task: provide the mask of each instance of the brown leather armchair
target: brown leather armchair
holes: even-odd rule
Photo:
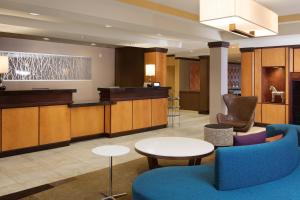
[[[224,94],[223,97],[225,103],[228,109],[228,115],[220,114],[222,113],[217,114],[217,119],[218,123],[227,124],[233,126],[235,132],[246,132],[253,126],[254,122],[254,115],[257,102],[257,97],[255,96],[242,97],[229,94]]]

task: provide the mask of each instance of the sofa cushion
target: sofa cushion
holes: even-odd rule
[[[266,132],[264,131],[262,132],[246,135],[234,135],[234,146],[237,146],[250,145],[264,143],[266,139]]]

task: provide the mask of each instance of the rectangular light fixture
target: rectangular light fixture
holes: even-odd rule
[[[148,76],[155,76],[155,64],[146,64],[145,75]]]
[[[250,37],[254,37],[269,36],[278,34],[278,15],[274,12],[253,0],[199,0],[200,4],[200,22],[203,24],[220,29],[238,34],[243,36]]]

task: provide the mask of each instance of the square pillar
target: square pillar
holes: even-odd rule
[[[217,123],[216,115],[219,113],[223,113],[223,114],[227,113],[227,109],[222,96],[228,93],[228,51],[229,43],[221,41],[219,42],[212,42],[208,43],[210,50],[210,68],[209,91],[209,117],[210,123]]]

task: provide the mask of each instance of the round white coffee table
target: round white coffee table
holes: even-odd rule
[[[201,158],[202,158],[210,154],[214,151],[214,147],[211,143],[198,139],[189,138],[181,137],[157,137],[155,138],[151,138],[145,139],[140,141],[135,144],[135,150],[139,153],[146,156],[148,159],[149,168],[151,169],[159,167],[157,158],[158,159],[184,160],[189,160],[189,165],[196,165],[201,164]]]
[[[114,196],[112,193],[112,183],[113,185],[112,176],[112,157],[124,155],[128,153],[129,153],[130,149],[127,147],[119,145],[104,145],[106,146],[102,146],[94,148],[92,150],[93,153],[100,156],[109,157],[109,190],[108,195],[104,194],[102,194],[106,197],[102,199],[105,200],[114,200],[119,197],[121,197],[127,195],[127,193],[115,194]]]

